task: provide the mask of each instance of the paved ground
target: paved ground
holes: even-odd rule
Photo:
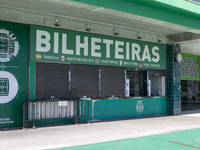
[[[148,136],[136,138],[121,140],[114,141],[94,144],[79,146],[71,147],[56,149],[57,150],[189,150],[200,149],[200,129],[194,129],[190,130],[187,130],[162,134],[150,136]]]
[[[179,116],[170,116],[150,118],[135,119],[105,122],[101,122],[89,124],[73,125],[57,126],[41,128],[25,130],[0,131],[0,145],[2,150],[7,150],[11,149],[18,150],[32,150],[51,149],[74,146],[90,144],[104,142],[141,137],[152,135],[156,135],[166,133],[191,129],[195,129],[199,132],[200,131],[196,128],[200,128],[200,109],[194,113],[189,112]]]

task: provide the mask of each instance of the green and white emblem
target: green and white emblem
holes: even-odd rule
[[[16,57],[17,54],[19,50],[19,44],[15,35],[15,34],[9,31],[4,29],[0,29],[0,62],[7,62],[11,60],[15,57]]]
[[[14,99],[14,98],[17,94],[18,90],[18,83],[16,79],[11,73],[4,71],[0,71],[0,104],[3,103],[7,103]]]
[[[142,114],[142,113],[144,109],[143,101],[142,100],[138,100],[140,101],[137,101],[136,108],[136,112],[137,110],[138,114]]]

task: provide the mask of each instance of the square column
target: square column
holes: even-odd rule
[[[167,100],[168,98],[167,107],[168,115],[177,115],[181,114],[181,65],[178,59],[176,58],[178,53],[180,53],[180,45],[170,45],[168,46],[167,47],[167,82]]]

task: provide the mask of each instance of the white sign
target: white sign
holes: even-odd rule
[[[16,37],[13,33],[9,31],[4,29],[0,29],[0,62],[7,62],[11,60],[15,57],[16,57],[17,54],[19,50],[19,44]]]
[[[58,106],[67,106],[67,101],[58,101]]]
[[[0,71],[0,103],[7,103],[14,99],[14,98],[17,94],[18,90],[18,83],[16,79],[11,73],[4,71]]]

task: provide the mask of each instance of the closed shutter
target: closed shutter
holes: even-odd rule
[[[98,77],[98,73],[99,71],[98,66],[80,65],[71,65],[71,89],[72,91],[76,91],[76,95],[79,97],[85,96],[92,97],[98,97],[98,84],[99,82]]]
[[[65,97],[69,96],[69,83],[68,72],[69,68],[68,64],[64,64],[44,63],[37,63],[36,66],[36,97],[38,98],[54,96],[57,97]]]
[[[108,96],[109,98],[112,95],[118,96],[120,97],[124,97],[125,84],[124,73],[124,68],[116,67],[101,67],[101,96],[104,97]]]

